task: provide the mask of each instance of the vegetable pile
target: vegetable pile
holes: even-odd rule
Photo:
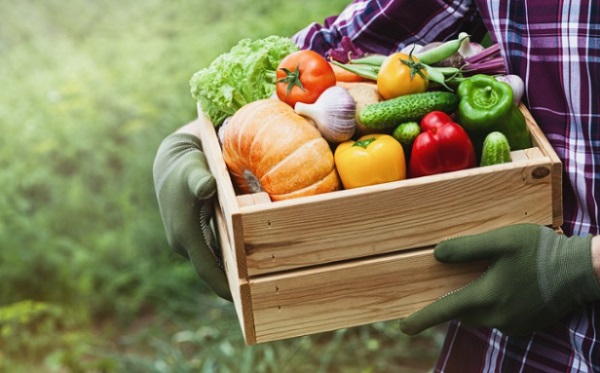
[[[299,49],[290,39],[276,36],[270,36],[260,40],[243,39],[228,52],[219,56],[207,67],[195,73],[190,80],[191,94],[199,103],[204,113],[208,115],[215,126],[220,126],[226,118],[232,115],[243,106],[256,100],[270,97],[275,91],[276,70],[282,58]]]
[[[411,45],[387,56],[366,55],[346,37],[337,49],[329,50],[328,59],[310,50],[298,50],[289,39],[272,36],[257,41],[243,40],[230,51],[217,58],[209,67],[194,74],[190,82],[192,94],[219,131],[224,157],[238,193],[267,192],[273,201],[438,174],[511,161],[509,151],[532,147],[531,138],[523,115],[518,106],[523,94],[523,83],[518,76],[507,75],[497,45],[486,48],[471,42],[467,34],[460,34],[455,40],[423,46]]]

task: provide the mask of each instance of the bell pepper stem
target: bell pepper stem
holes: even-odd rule
[[[375,138],[369,138],[367,139],[356,141],[351,145],[353,146],[359,146],[366,149],[368,145],[376,140]]]

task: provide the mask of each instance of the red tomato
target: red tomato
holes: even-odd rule
[[[293,53],[285,57],[280,63],[276,72],[277,81],[276,86],[276,92],[279,99],[293,107],[297,102],[310,103],[314,103],[323,91],[336,84],[336,79],[334,71],[328,61],[322,55],[310,50],[302,50]]]

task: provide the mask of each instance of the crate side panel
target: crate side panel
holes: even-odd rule
[[[209,119],[198,108],[199,116],[197,121],[199,128],[204,153],[211,173],[215,178],[217,186],[218,203],[216,205],[220,210],[225,223],[218,228],[223,229],[227,229],[227,234],[223,236],[229,239],[229,249],[235,251],[231,256],[233,260],[230,264],[230,268],[236,267],[237,272],[237,277],[241,279],[247,277],[246,263],[242,227],[239,219],[240,211],[239,205],[227,167],[224,161],[215,129]]]
[[[250,344],[256,341],[254,326],[254,318],[251,300],[249,284],[246,278],[240,278],[235,253],[230,244],[231,240],[227,235],[228,230],[226,226],[227,223],[219,207],[215,212],[216,231],[218,235],[226,274],[228,283],[231,293],[233,302],[239,322],[242,328],[242,332],[245,340]]]
[[[455,265],[443,264],[436,261],[432,254],[432,249],[415,252],[399,254],[312,270],[297,271],[286,275],[273,275],[250,281],[255,316],[256,342],[260,343],[304,335],[404,317],[421,308],[448,292],[463,286],[480,275],[486,267],[485,263],[475,263]]]
[[[525,106],[521,102],[520,108],[524,115],[527,124],[531,134],[534,146],[539,148],[543,153],[546,156],[550,159],[552,175],[552,191],[553,195],[552,199],[553,217],[553,222],[552,226],[556,228],[562,226],[563,222],[562,181],[562,163],[552,146],[535,120]]]
[[[286,204],[273,203],[269,208],[245,211],[242,218],[248,272],[250,276],[397,251],[432,245],[449,236],[478,233],[494,228],[516,223],[528,222],[546,225],[552,224],[552,208],[551,177],[548,172],[544,178],[530,178],[534,170],[548,168],[547,158],[543,157],[537,162],[529,162],[492,166],[432,177],[378,185],[361,190],[335,192],[336,196],[324,196],[312,203]]]

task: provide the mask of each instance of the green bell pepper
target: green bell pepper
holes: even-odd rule
[[[461,82],[456,90],[459,97],[459,105],[457,111],[457,120],[470,136],[478,155],[480,155],[484,140],[487,135],[495,130],[501,132],[506,136],[512,151],[532,147],[531,138],[524,115],[513,101],[513,92],[509,84],[498,81],[492,76],[481,74],[470,77]]]

